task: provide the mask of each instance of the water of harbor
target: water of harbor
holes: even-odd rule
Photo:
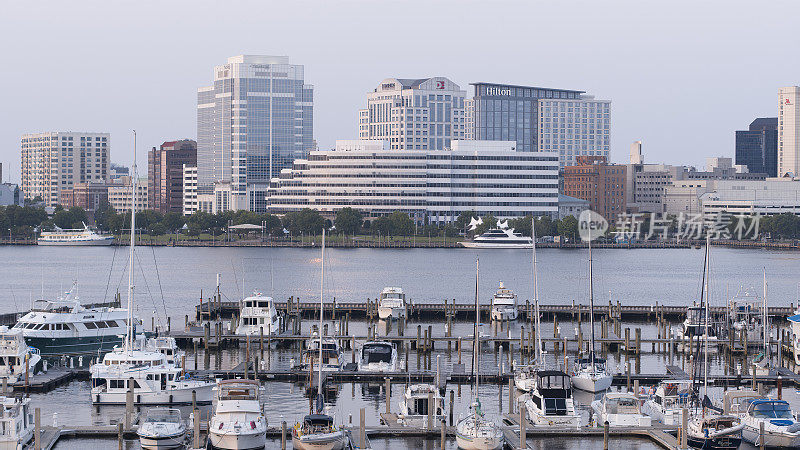
[[[185,314],[192,317],[202,289],[206,297],[214,289],[216,273],[221,273],[223,299],[236,300],[256,290],[281,300],[293,296],[309,302],[319,299],[319,249],[273,248],[194,248],[144,247],[137,249],[136,290],[136,313],[148,326],[152,315],[162,325],[168,312],[174,327],[182,326]],[[376,297],[384,286],[401,286],[412,301],[424,303],[455,299],[460,303],[474,302],[476,256],[480,258],[480,299],[486,304],[501,280],[524,301],[531,296],[531,251],[520,250],[426,249],[331,249],[326,252],[325,296],[340,301],[359,301]],[[0,260],[5,263],[0,283],[0,313],[28,310],[32,298],[55,297],[78,279],[79,295],[84,304],[106,300],[119,290],[125,300],[127,248],[9,247],[0,247]],[[607,304],[609,298],[627,305],[688,305],[699,296],[704,251],[691,249],[594,250],[594,285],[597,304]],[[714,248],[712,258],[712,304],[721,305],[742,286],[761,294],[763,273],[766,268],[770,305],[786,306],[797,301],[800,252]],[[588,256],[585,250],[542,249],[538,252],[540,301],[545,304],[588,303]],[[46,394],[32,394],[33,406],[42,408],[42,423],[63,426],[115,423],[123,417],[124,407],[93,407],[89,400],[89,382],[75,381]],[[327,401],[338,423],[357,423],[359,408],[366,408],[367,425],[378,425],[379,413],[386,411],[382,384],[343,383],[330,390]],[[285,382],[264,383],[267,418],[273,427],[285,420],[290,426],[309,410],[304,385]],[[689,370],[689,363],[680,355],[652,354],[647,349],[638,359],[612,353],[606,354],[611,372],[623,373],[628,362],[633,373],[662,373],[669,362]],[[244,347],[209,353],[187,354],[187,369],[230,369],[246,359]],[[497,417],[508,410],[508,385],[482,384],[479,393],[486,412]],[[602,448],[602,439],[541,439],[528,439],[533,448]],[[269,370],[288,370],[300,351],[291,348],[264,350]],[[383,439],[373,439],[374,449],[438,448],[439,441]],[[456,417],[467,410],[474,392],[470,385],[447,385],[446,401],[449,406],[449,391],[454,391]],[[482,353],[481,366],[483,373],[509,367],[508,357],[487,346]],[[57,449],[117,448],[115,441],[78,439],[59,442]],[[441,343],[431,355],[434,367],[437,356],[445,372],[457,362],[458,354]],[[710,374],[736,374],[737,363],[712,354]],[[647,449],[658,448],[648,441],[632,439],[612,442],[614,448]],[[584,421],[588,421],[592,395],[577,392],[575,398]],[[405,335],[415,335],[417,326],[433,326],[434,336],[444,336],[442,323],[408,322]],[[657,337],[657,328],[650,323],[625,323],[623,327],[642,328],[642,338]],[[391,410],[396,412],[404,384],[394,383],[391,394]],[[453,336],[472,335],[471,322],[455,322]],[[785,388],[782,395],[800,410],[800,392]],[[370,324],[353,320],[350,334],[365,335]],[[377,322],[378,335],[398,335],[397,327]],[[424,366],[424,361],[411,351],[408,366],[412,372]],[[577,324],[561,321],[561,335],[572,335]],[[722,388],[711,388],[709,396],[721,403]],[[553,336],[552,322],[543,324],[543,336]],[[471,355],[467,348],[461,358],[470,371]],[[506,335],[508,331],[493,330],[486,324],[484,333]],[[520,324],[511,325],[511,337],[518,337]],[[308,334],[312,321],[303,322],[303,332]],[[583,323],[583,337],[589,338],[588,324]],[[267,448],[279,448],[281,442],[273,440]],[[139,443],[130,441],[125,448],[136,449]],[[406,363],[401,353],[399,367]],[[455,448],[454,439],[446,447]],[[351,361],[349,351],[343,360]]]

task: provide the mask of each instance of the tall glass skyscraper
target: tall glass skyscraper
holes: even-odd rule
[[[304,83],[304,66],[289,64],[288,57],[240,55],[228,58],[227,64],[214,67],[214,85],[198,89],[197,104],[197,173],[199,193],[212,193],[216,183],[230,184],[231,209],[265,210],[264,193],[271,177],[277,177],[281,169],[290,168],[294,159],[305,158],[313,146],[313,86]]]
[[[766,173],[770,177],[777,177],[778,118],[757,118],[750,125],[748,130],[740,130],[735,132],[735,164],[740,165],[746,165],[750,173]]]

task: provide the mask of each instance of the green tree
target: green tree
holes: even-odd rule
[[[474,211],[466,211],[461,213],[458,217],[455,222],[455,226],[461,231],[465,231],[465,227],[469,226],[471,219],[477,217]]]
[[[415,229],[414,222],[407,214],[401,211],[394,211],[389,217],[392,229],[390,234],[397,235],[408,236],[413,234]]]
[[[285,214],[283,221],[284,227],[293,234],[319,234],[325,226],[325,219],[320,215],[318,211],[309,208],[305,208],[299,211],[295,211]]]
[[[157,236],[165,234],[167,230],[165,226],[162,222],[155,222],[157,223],[152,223],[148,228],[148,230],[149,234],[153,236]]]
[[[335,221],[335,226],[337,231],[347,234],[353,234],[360,231],[363,221],[363,216],[360,211],[349,207],[341,208],[336,214]]]
[[[558,234],[564,237],[572,239],[576,239],[578,234],[578,221],[574,216],[568,215],[559,221],[557,225]]]
[[[185,218],[181,214],[174,212],[165,213],[161,222],[163,225],[166,231],[173,232],[180,229],[185,223]]]

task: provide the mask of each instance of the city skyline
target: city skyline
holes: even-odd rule
[[[426,6],[424,16],[409,7],[382,15],[383,8],[360,1],[332,4],[249,5],[252,13],[243,18],[217,18],[206,5],[193,3],[145,4],[137,9],[114,5],[10,4],[0,36],[15,43],[14,36],[27,35],[25,40],[3,53],[13,63],[0,76],[6,86],[17,86],[7,94],[6,103],[13,108],[0,129],[0,159],[6,168],[5,181],[20,182],[19,138],[22,134],[53,130],[110,132],[115,144],[112,162],[130,165],[131,129],[139,131],[139,167],[141,176],[147,149],[170,138],[196,139],[196,88],[208,84],[209,68],[236,54],[284,55],[306,68],[305,81],[315,86],[314,136],[321,149],[332,148],[336,140],[357,138],[359,109],[363,109],[366,94],[386,77],[447,77],[464,88],[477,81],[584,90],[612,102],[611,161],[625,162],[630,141],[643,140],[647,161],[701,166],[704,156],[734,156],[735,131],[756,117],[776,117],[779,88],[800,84],[800,60],[782,57],[792,50],[791,11],[800,7],[789,2],[757,6],[741,2],[702,4],[684,2],[663,8],[629,2],[577,3],[570,8],[547,4],[507,3],[517,12],[489,14],[483,4],[442,2]],[[420,30],[436,24],[436,31],[411,37],[381,33],[367,40],[364,36],[407,22],[413,16]],[[298,24],[271,22],[270,11],[303,15],[303,27],[337,30],[287,35]],[[89,27],[74,28],[63,17],[103,18]],[[190,31],[210,24],[213,16],[226,37]],[[536,34],[526,25],[537,16],[569,16],[570,21],[538,21]],[[403,41],[410,44],[409,51],[394,53],[379,50]],[[179,22],[144,20],[156,14],[183,18]],[[51,31],[41,34],[23,33],[34,22]],[[441,21],[456,7],[464,20]],[[255,32],[248,26],[260,20],[270,25]],[[743,60],[740,55],[759,52],[758,61]],[[658,23],[647,22],[657,13]],[[472,35],[461,29],[480,30]]]

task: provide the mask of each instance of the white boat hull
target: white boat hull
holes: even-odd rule
[[[491,243],[479,242],[463,241],[459,244],[466,248],[470,248],[501,249],[530,249],[533,247],[531,243],[511,244],[513,243]]]
[[[398,419],[398,423],[404,426],[423,429],[428,429],[428,415],[407,415],[403,416],[401,415]],[[432,429],[438,429],[442,421],[445,417],[442,415],[434,415],[432,418]]]
[[[491,313],[491,319],[495,321],[509,321],[516,320],[518,316],[518,310],[515,308],[492,308]]]
[[[225,433],[221,434],[215,433],[213,429],[209,431],[209,439],[213,447],[217,449],[232,450],[244,450],[263,449],[266,445],[266,429],[256,433],[240,434]]]
[[[303,450],[339,450],[344,449],[346,438],[345,434],[341,431],[337,431],[337,432],[324,435],[313,435],[301,437],[293,436],[292,441],[292,445],[294,449]]]
[[[572,387],[588,392],[595,393],[602,392],[610,388],[613,378],[611,375],[604,374],[595,377],[583,376],[575,376],[571,377]]]
[[[796,433],[788,433],[771,431],[768,426],[765,430],[764,439],[764,446],[769,447],[796,448],[800,448],[800,434]],[[746,424],[742,430],[742,438],[746,441],[756,446],[761,446],[760,435],[760,429],[755,427],[751,424]]]
[[[467,450],[494,450],[502,448],[503,444],[503,440],[502,437],[485,437],[471,438],[457,434],[456,437],[457,444],[460,449]]]
[[[28,430],[23,430],[19,440],[0,440],[0,450],[19,450],[25,447],[25,445],[32,440],[33,436],[33,426],[29,426]]]
[[[682,414],[680,410],[672,410],[662,411],[656,407],[653,400],[646,400],[642,406],[642,412],[650,417],[654,420],[658,421],[665,425],[672,426],[678,425],[682,423]]]
[[[185,431],[179,435],[171,436],[159,437],[139,436],[140,445],[142,449],[151,450],[163,450],[180,448],[184,445],[186,436]]]
[[[192,392],[196,391],[196,403],[211,403],[213,384],[207,384],[202,386],[189,389],[177,389],[152,392],[140,392],[134,391],[134,403],[140,405],[184,404],[192,404]],[[95,404],[126,404],[127,393],[123,392],[92,392],[92,402]]]
[[[108,239],[86,240],[63,241],[59,241],[43,240],[41,239],[37,240],[37,244],[41,246],[107,246],[112,244],[114,240],[112,237]]]
[[[548,426],[563,426],[576,427],[580,425],[580,417],[576,414],[568,415],[545,415],[534,406],[532,401],[528,399],[525,404],[530,422],[535,425]]]
[[[594,400],[591,405],[593,411],[596,417],[594,420],[598,426],[603,426],[606,421],[608,422],[610,427],[650,427],[652,424],[652,418],[643,414],[605,414],[602,410],[602,400]]]
[[[378,315],[380,319],[385,320],[390,318],[395,319],[404,318],[406,315],[406,309],[403,307],[388,307],[378,306]]]

